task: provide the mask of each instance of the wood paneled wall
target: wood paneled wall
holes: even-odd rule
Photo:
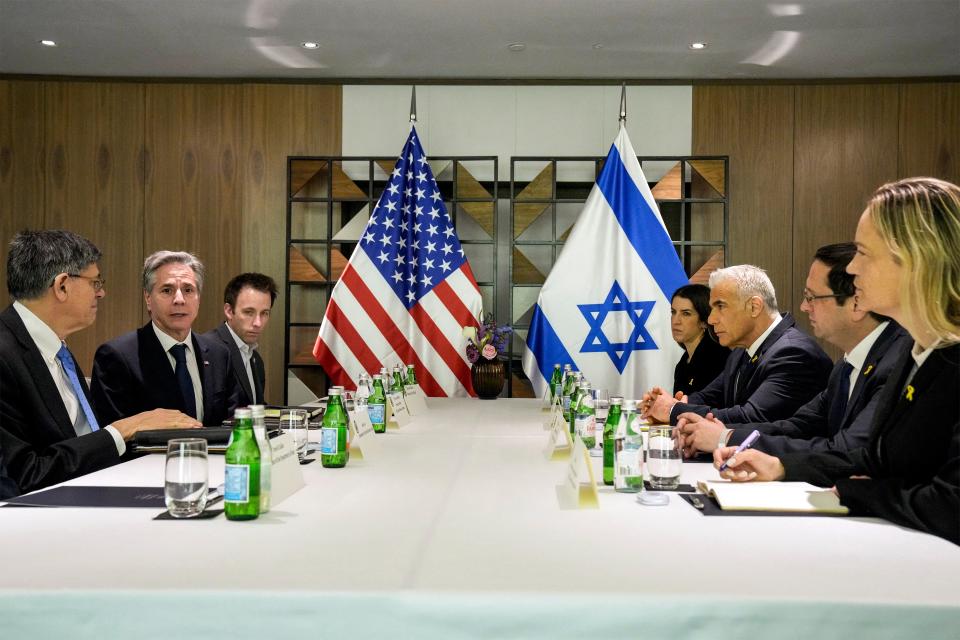
[[[753,85],[695,86],[693,94],[693,154],[728,154],[730,158],[730,264],[749,262],[767,268],[776,287],[782,309],[794,311],[801,326],[810,329],[804,314],[799,312],[800,298],[812,255],[823,244],[850,240],[869,194],[886,181],[918,175],[929,175],[960,183],[960,82],[939,83],[794,85]]]
[[[338,86],[213,83],[130,83],[0,80],[0,268],[5,281],[6,246],[15,231],[22,228],[68,228],[89,237],[105,252],[101,267],[109,285],[94,327],[73,335],[69,341],[83,368],[89,373],[95,346],[146,321],[139,279],[144,256],[158,249],[181,249],[196,253],[206,263],[207,273],[196,330],[205,331],[222,321],[222,290],[229,278],[242,271],[261,271],[274,277],[282,287],[284,271],[286,156],[293,154],[340,154],[341,91]],[[267,365],[267,400],[282,402],[283,302],[280,298],[261,348]],[[4,287],[0,304],[9,303]]]

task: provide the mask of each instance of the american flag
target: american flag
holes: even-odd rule
[[[333,383],[354,389],[360,372],[377,373],[381,367],[413,363],[420,386],[428,396],[473,395],[462,327],[476,325],[483,304],[480,293],[415,130],[412,126],[411,132],[361,238],[331,296],[313,353]]]

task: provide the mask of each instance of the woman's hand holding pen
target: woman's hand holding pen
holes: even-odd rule
[[[782,480],[785,475],[785,470],[779,459],[754,449],[749,449],[737,453],[737,447],[730,446],[719,448],[714,451],[714,465],[718,470],[726,462],[727,468],[720,473],[721,477],[737,482]]]

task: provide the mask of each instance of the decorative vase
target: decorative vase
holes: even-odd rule
[[[480,399],[494,399],[500,395],[505,379],[505,368],[504,363],[498,360],[487,360],[481,357],[471,366],[471,378],[474,389]]]

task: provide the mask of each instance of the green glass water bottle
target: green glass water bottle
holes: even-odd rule
[[[248,520],[258,518],[260,511],[260,452],[254,432],[250,409],[236,409],[234,416],[235,424],[225,456],[225,478],[224,509],[227,520]]]
[[[415,373],[415,368],[413,364],[407,364],[407,373],[405,383],[407,385],[417,385],[418,383]]]
[[[570,405],[566,412],[566,418],[572,438],[576,434],[575,425],[576,409],[581,397],[583,380],[578,372],[570,398]]]
[[[610,397],[610,407],[603,431],[603,483],[610,486],[614,485],[614,471],[615,459],[614,440],[621,418],[621,407],[623,402],[623,398],[618,396]]]
[[[377,375],[373,376],[372,390],[368,400],[367,410],[374,433],[382,434],[386,432],[386,394],[384,390],[382,375]]]
[[[404,393],[404,387],[401,369],[400,365],[394,367],[391,388],[391,392],[395,392]]]
[[[574,417],[575,423],[575,431],[581,438],[587,450],[592,449],[596,446],[595,423],[595,412],[594,401],[591,384],[586,382],[581,385],[581,394]]]
[[[554,364],[554,369],[550,381],[550,393],[551,403],[555,402],[558,395],[562,394],[562,388],[563,376],[561,372],[560,364]]]
[[[636,410],[636,400],[624,400],[625,413],[615,440],[614,452],[615,458],[614,464],[615,468],[614,482],[615,492],[635,493],[643,490],[643,471],[642,467],[643,441],[642,434],[637,423],[639,416]]]
[[[562,408],[565,413],[569,411],[570,397],[575,389],[575,372],[572,371],[571,365],[566,365],[565,370],[563,386],[561,394],[562,404]]]
[[[347,448],[348,438],[348,417],[343,402],[341,388],[331,388],[328,392],[328,398],[326,410],[323,416],[321,438],[321,462],[323,467],[336,468],[344,467],[349,459],[349,453]]]

